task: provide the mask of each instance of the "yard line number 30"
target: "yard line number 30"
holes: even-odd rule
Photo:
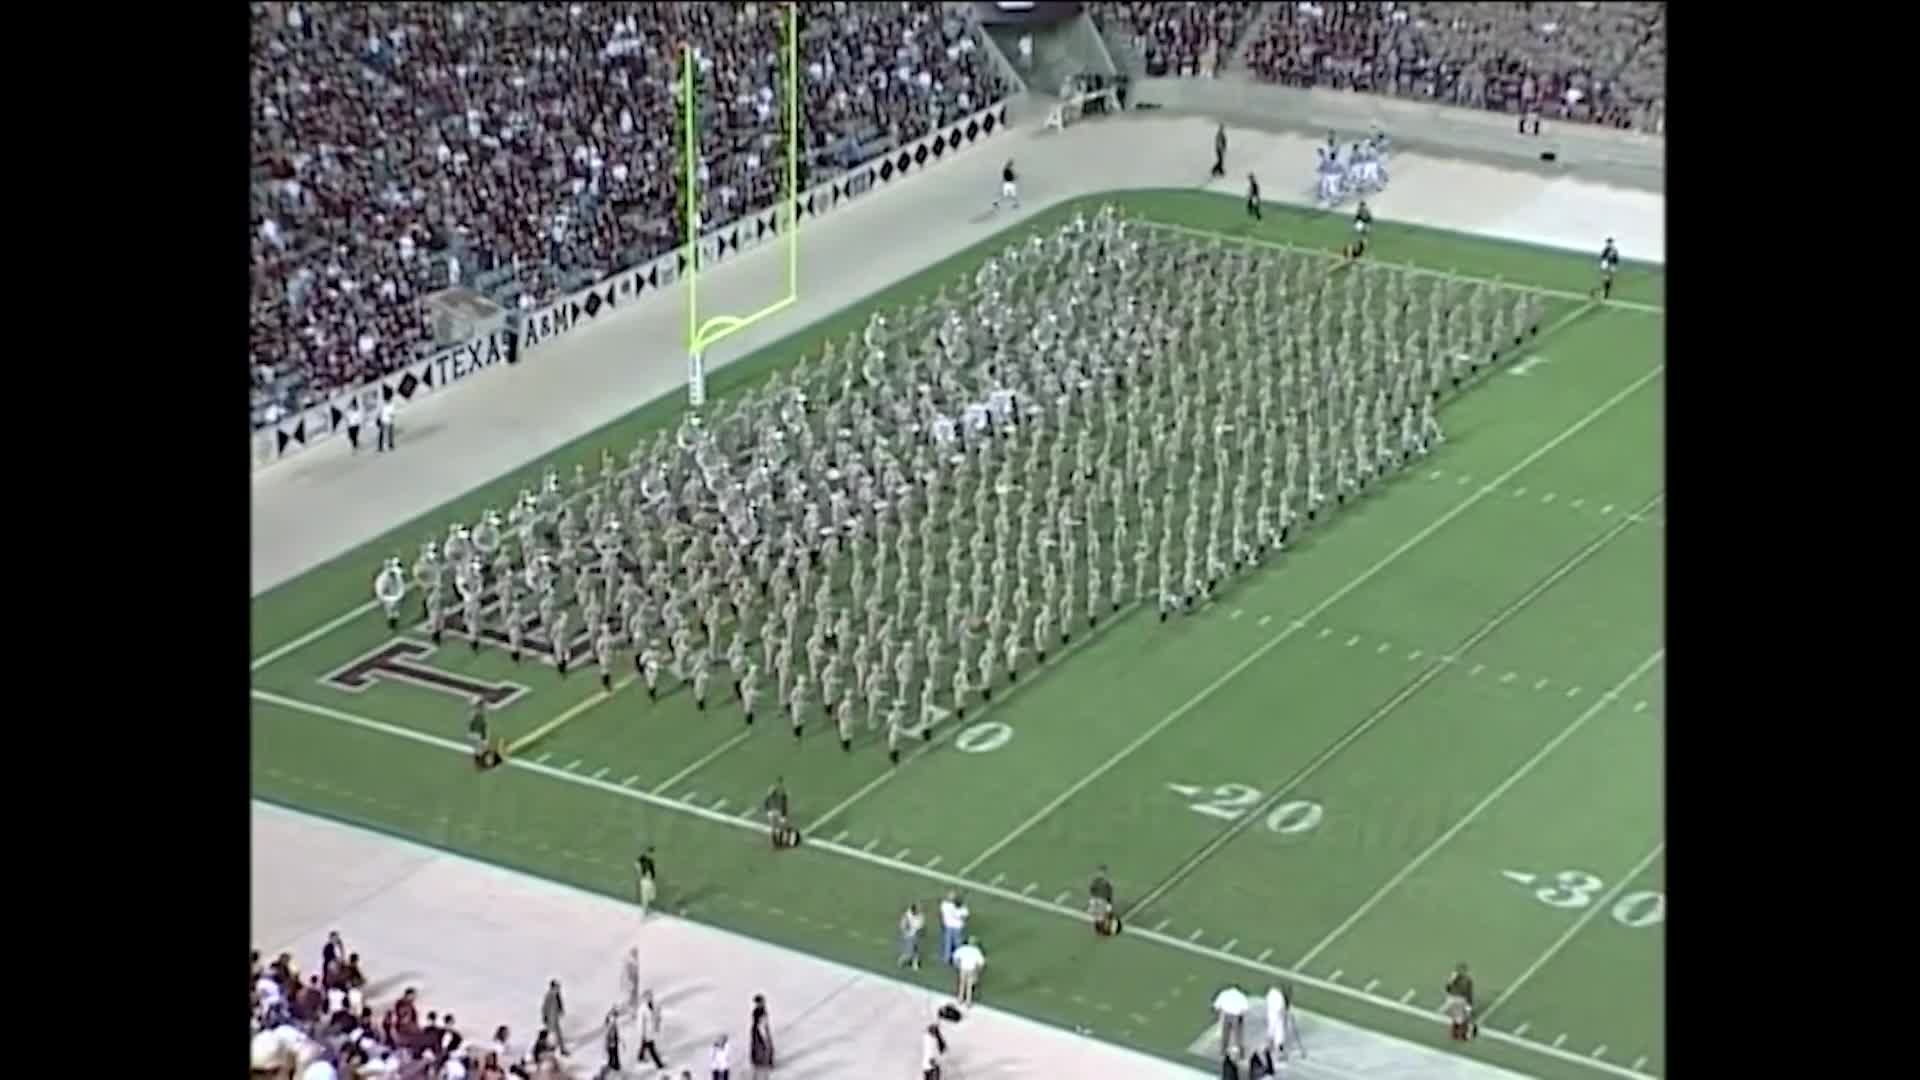
[[[1585,871],[1565,870],[1554,875],[1551,883],[1535,890],[1533,894],[1539,901],[1553,907],[1565,909],[1578,909],[1590,906],[1604,887],[1602,879]],[[1613,905],[1610,914],[1617,923],[1631,929],[1642,929],[1657,925],[1664,921],[1666,899],[1663,891],[1643,890],[1622,895]]]
[[[1222,784],[1213,788],[1206,798],[1198,799],[1188,806],[1194,812],[1229,821],[1237,821],[1260,802],[1262,794],[1259,789],[1243,784]],[[1268,830],[1281,835],[1294,835],[1310,831],[1323,821],[1324,809],[1321,804],[1308,800],[1294,800],[1275,807],[1266,815],[1265,824]]]

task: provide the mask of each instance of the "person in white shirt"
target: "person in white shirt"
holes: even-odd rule
[[[937,1023],[932,1023],[924,1030],[922,1042],[922,1060],[923,1080],[941,1080],[941,1057],[947,1049]]]
[[[953,958],[958,972],[957,998],[963,1007],[973,1004],[979,976],[985,964],[985,954],[972,939],[968,940],[955,950]]]
[[[940,910],[942,929],[942,961],[952,965],[954,952],[963,938],[969,913],[958,893],[950,893],[942,902]]]
[[[382,402],[379,409],[377,420],[377,451],[392,451],[395,447],[395,428],[396,408],[390,399]]]
[[[1244,1044],[1244,1019],[1250,1004],[1247,996],[1235,986],[1229,985],[1217,994],[1213,1002],[1213,1007],[1221,1023],[1221,1038],[1224,1051],[1236,1054]]]
[[[1022,70],[1031,70],[1033,63],[1033,42],[1031,34],[1023,34],[1018,41],[1018,48],[1021,60]]]
[[[925,920],[916,903],[910,903],[901,917],[898,925],[899,935],[899,953],[897,961],[898,966],[908,966],[918,971],[920,965],[920,938]]]
[[[1265,997],[1268,1043],[1272,1060],[1276,1067],[1286,1058],[1288,1047],[1292,1047],[1301,1058],[1305,1056],[1298,1043],[1288,995],[1279,986],[1269,987]]]
[[[352,451],[357,453],[360,447],[359,439],[361,427],[363,422],[363,414],[357,398],[349,402],[345,418],[347,431]]]
[[[715,1040],[710,1053],[711,1080],[730,1080],[730,1072],[733,1055],[728,1037],[724,1033]]]

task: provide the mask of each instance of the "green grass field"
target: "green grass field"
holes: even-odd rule
[[[1392,224],[1379,228],[1372,257],[1542,291],[1551,303],[1534,349],[1447,408],[1448,445],[1199,613],[1164,625],[1144,610],[1114,622],[891,774],[880,746],[860,743],[849,757],[824,733],[798,746],[780,724],[745,729],[734,706],[697,713],[685,692],[652,704],[632,687],[603,698],[590,669],[571,678],[449,641],[423,665],[528,688],[495,718],[510,738],[562,721],[507,768],[477,775],[463,756],[464,700],[415,684],[383,682],[349,693],[321,680],[390,640],[368,592],[377,564],[533,484],[548,462],[536,462],[253,601],[253,788],[256,796],[622,896],[637,842],[659,846],[665,902],[703,921],[891,974],[891,928],[901,906],[961,887],[995,965],[984,995],[991,1003],[1191,1064],[1213,992],[1229,980],[1255,990],[1290,972],[1303,1008],[1426,1043],[1449,1046],[1435,1012],[1449,966],[1470,961],[1480,987],[1484,1035],[1462,1053],[1546,1077],[1658,1075],[1663,1067],[1663,280],[1657,268],[1630,267],[1606,306],[1589,302],[1590,258]],[[1264,242],[1331,250],[1346,238],[1346,219],[1276,207],[1252,230],[1232,197],[1170,192],[1101,197],[1042,213],[1023,232],[1104,200],[1155,221]],[[1003,234],[713,376],[710,393],[724,394],[934,288],[1012,238]],[[564,475],[676,417],[678,394],[575,442],[556,457]],[[785,777],[810,844],[773,855],[751,813],[777,773]],[[1085,880],[1100,862],[1112,866],[1129,933],[1096,941],[1081,920]]]

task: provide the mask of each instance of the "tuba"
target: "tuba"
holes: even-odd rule
[[[499,549],[502,538],[501,517],[497,510],[490,508],[484,514],[481,521],[473,530],[471,536],[472,546],[484,555],[491,556]]]
[[[444,555],[447,562],[458,566],[464,564],[472,553],[469,528],[460,522],[450,526],[447,539],[444,546]]]
[[[422,545],[421,553],[413,567],[413,574],[416,584],[423,590],[432,588],[438,580],[440,568],[439,556],[437,547],[431,540]]]
[[[373,589],[376,599],[388,606],[397,606],[403,599],[408,588],[406,575],[399,558],[395,557],[387,560],[375,577]]]

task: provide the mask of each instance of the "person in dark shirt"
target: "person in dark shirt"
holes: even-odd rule
[[[1356,210],[1354,221],[1354,230],[1355,236],[1347,252],[1349,258],[1357,259],[1362,257],[1365,253],[1373,219],[1372,213],[1365,201],[1361,199]]]
[[[783,778],[776,778],[776,782],[770,790],[763,804],[768,819],[772,844],[776,849],[790,845],[794,838],[789,816],[789,799],[784,787]]]
[[[1452,1038],[1457,1041],[1467,1041],[1477,1035],[1477,1026],[1474,1021],[1474,985],[1466,963],[1458,964],[1446,983],[1444,992],[1446,999],[1444,1010],[1449,1018]]]
[[[1224,124],[1218,126],[1214,141],[1214,162],[1209,176],[1213,178],[1222,178],[1226,175],[1224,165],[1228,144],[1228,139]]]
[[[1620,258],[1614,239],[1609,236],[1599,258],[1601,282],[1598,292],[1602,300],[1610,299],[1611,291]]]
[[[1248,215],[1257,221],[1263,220],[1261,206],[1261,199],[1259,186],[1256,175],[1249,172],[1248,177],[1247,208]]]
[[[1098,936],[1107,936],[1117,932],[1117,919],[1113,910],[1113,888],[1105,864],[1097,868],[1089,886],[1089,911],[1094,931]]]
[[[653,857],[654,847],[648,844],[636,859],[636,893],[644,918],[656,896],[656,865]]]

